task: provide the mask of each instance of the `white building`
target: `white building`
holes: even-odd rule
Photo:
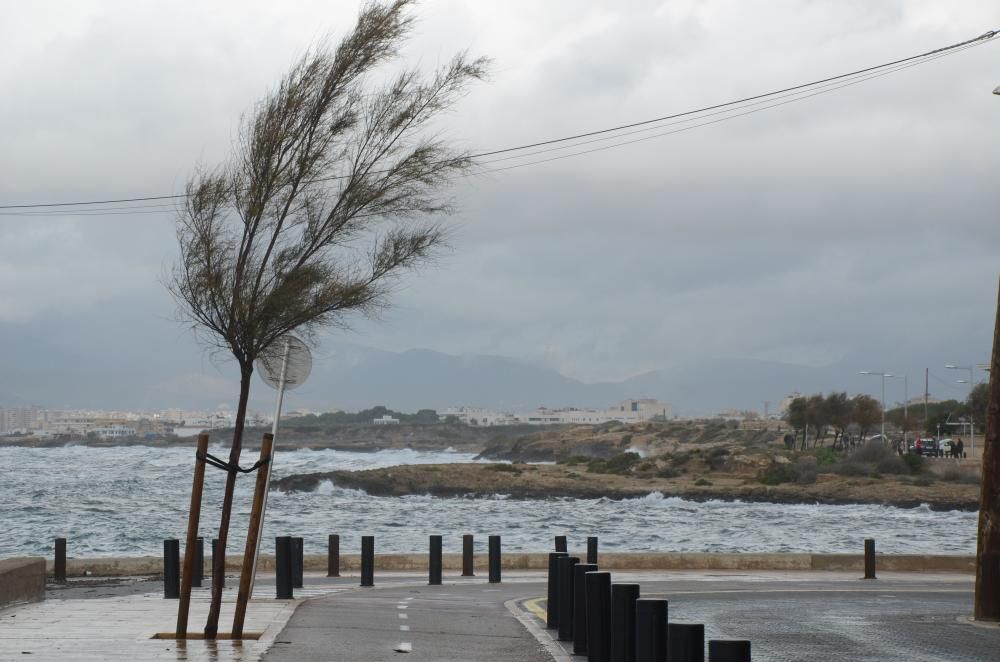
[[[378,425],[395,425],[400,423],[399,419],[388,415],[384,415],[381,417],[373,419],[373,424]]]
[[[466,425],[477,426],[513,425],[517,424],[538,425],[571,424],[584,424],[595,425],[614,421],[633,423],[649,421],[659,417],[665,419],[673,418],[671,405],[652,399],[629,399],[617,403],[605,409],[588,409],[570,408],[550,409],[542,407],[530,412],[512,414],[494,411],[482,408],[466,407],[450,407],[442,417],[454,416]]]
[[[114,424],[109,426],[96,428],[91,430],[103,439],[115,439],[136,436],[136,429],[122,424]]]

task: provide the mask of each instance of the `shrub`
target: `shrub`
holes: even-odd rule
[[[859,477],[868,475],[869,471],[867,467],[862,464],[844,461],[832,466],[831,469],[836,474],[847,477]]]
[[[699,478],[694,484],[697,486],[710,486],[714,483],[703,478]]]
[[[670,458],[671,465],[675,467],[679,467],[685,464],[690,461],[691,457],[691,453],[688,452],[674,453]]]
[[[485,467],[486,470],[497,472],[519,474],[523,473],[521,469],[511,464],[490,464]]]
[[[823,466],[835,464],[836,460],[836,457],[834,453],[830,448],[824,447],[818,447],[815,452],[815,456],[818,464]]]
[[[608,459],[605,463],[605,472],[619,474],[628,473],[638,463],[642,460],[641,456],[637,453],[633,452],[626,452],[614,456]]]
[[[878,461],[875,466],[876,472],[881,474],[902,475],[911,473],[910,466],[900,456],[893,454]]]
[[[776,485],[796,481],[798,474],[793,465],[789,463],[783,464],[773,463],[759,475],[759,481],[766,485]]]
[[[710,470],[716,471],[722,469],[725,465],[730,452],[728,449],[717,447],[710,450],[706,456],[705,461],[708,465]]]
[[[572,456],[564,458],[558,460],[556,464],[571,466],[582,464],[586,464],[590,462],[591,458],[584,456]]]
[[[658,473],[658,477],[669,479],[679,476],[682,472],[676,468],[671,466],[669,466],[660,469]]]
[[[916,474],[921,472],[924,468],[924,456],[913,453],[905,453],[902,458],[907,465],[911,473]]]
[[[948,467],[937,476],[938,479],[945,482],[949,482],[967,484],[979,484],[980,480],[978,476],[974,474],[964,472],[957,467]]]

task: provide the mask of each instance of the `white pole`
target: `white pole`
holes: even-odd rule
[[[970,411],[970,457],[975,459],[974,426],[974,412]],[[970,397],[974,388],[974,368],[969,366],[970,380],[969,378]]]
[[[282,362],[274,418],[272,426],[272,435],[274,439],[270,459],[265,468],[267,477],[262,505],[260,521],[260,530],[258,534],[257,543],[252,568],[251,579],[247,599],[249,600],[252,596],[255,583],[256,568],[260,550],[260,546],[263,535],[270,481],[277,445],[277,433],[285,388],[288,359],[290,354],[291,341],[286,338]]]

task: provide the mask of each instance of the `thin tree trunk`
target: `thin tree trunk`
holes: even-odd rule
[[[235,488],[236,472],[231,472],[227,475],[221,519],[218,536],[218,552],[214,559],[212,578],[224,576],[227,540]],[[229,461],[230,465],[237,465],[241,454],[243,433],[252,374],[252,364],[241,367],[240,396],[234,426],[234,432]],[[205,639],[215,639],[218,631],[223,586],[220,581],[212,581],[210,608],[204,631]]]

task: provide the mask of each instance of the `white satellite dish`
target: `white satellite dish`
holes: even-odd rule
[[[270,481],[273,469],[277,447],[277,434],[283,401],[284,391],[296,388],[305,382],[311,373],[312,362],[311,353],[307,345],[300,339],[290,335],[278,337],[255,361],[255,367],[264,382],[278,391],[272,431],[274,439],[270,460],[266,466],[266,478],[260,525],[262,530],[264,525]],[[248,598],[252,595],[260,546],[263,535],[259,535],[252,570]]]

